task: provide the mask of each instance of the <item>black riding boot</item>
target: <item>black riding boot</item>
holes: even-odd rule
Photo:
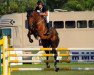
[[[50,33],[49,28],[50,30],[49,23],[46,24],[47,30],[47,32],[43,35],[47,35],[47,37]]]

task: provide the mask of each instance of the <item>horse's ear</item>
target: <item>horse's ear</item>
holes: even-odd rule
[[[33,10],[33,12],[38,12],[35,10]]]
[[[33,13],[33,11],[35,10],[31,9],[31,13]]]

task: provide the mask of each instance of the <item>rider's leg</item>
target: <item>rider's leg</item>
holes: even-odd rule
[[[43,35],[49,35],[50,33],[49,29],[50,29],[49,23],[46,18],[46,22],[47,32]]]

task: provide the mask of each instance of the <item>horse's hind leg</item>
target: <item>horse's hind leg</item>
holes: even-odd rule
[[[47,60],[46,63],[46,67],[49,68],[50,68],[49,61],[48,63],[49,57],[47,56],[46,59]],[[47,53],[45,54],[49,54],[49,51],[44,51]]]
[[[56,73],[59,69],[57,66],[58,61],[57,58],[58,55],[56,50],[54,49],[52,49],[52,50],[54,54],[54,66]]]

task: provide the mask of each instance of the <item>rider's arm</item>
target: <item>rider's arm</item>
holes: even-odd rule
[[[48,16],[48,11],[40,13],[41,16]]]
[[[40,15],[43,16],[48,16],[48,10],[45,5],[43,5],[42,12],[40,12]]]

